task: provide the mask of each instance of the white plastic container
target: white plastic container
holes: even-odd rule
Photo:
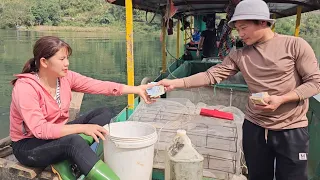
[[[176,135],[171,145],[167,149],[166,157],[165,162],[165,180],[202,180],[203,176],[203,160],[204,160],[203,156],[196,151],[193,147],[191,141],[187,135],[185,130],[178,130]]]
[[[154,145],[157,140],[157,135],[156,130],[153,126],[146,123],[137,122],[131,121],[126,121],[124,122],[110,123],[110,130],[108,124],[104,128],[110,131],[110,135],[106,136],[106,140],[104,142],[104,160],[110,167],[119,177],[122,180],[151,180],[152,176],[153,163],[154,151]]]

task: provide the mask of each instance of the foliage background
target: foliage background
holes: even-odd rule
[[[110,31],[120,32],[125,30],[125,8],[107,3],[103,0],[33,0],[0,0],[0,28],[14,28],[25,27],[31,29],[40,26],[79,27],[84,27],[88,28],[97,27],[104,27]],[[148,33],[153,32],[158,33],[160,30],[160,24],[161,18],[158,14],[151,23],[149,23],[153,16],[152,12],[147,14],[144,11],[134,10],[134,32]],[[301,36],[306,37],[318,37],[320,34],[320,12],[318,11],[302,14],[301,31]],[[283,34],[293,35],[295,27],[295,16],[293,16],[277,20],[276,27],[276,32]]]

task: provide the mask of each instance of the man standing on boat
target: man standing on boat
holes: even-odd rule
[[[206,58],[213,57],[215,52],[214,51],[216,48],[216,35],[215,24],[214,20],[210,19],[211,20],[207,20],[206,25],[206,30],[204,30],[201,34],[200,42],[199,43],[196,54],[199,58],[200,54],[200,49],[202,49],[202,54],[201,59]]]
[[[230,27],[235,28],[238,32],[240,37],[247,46],[229,54],[222,63],[215,66],[206,71],[185,78],[170,80],[164,79],[158,83],[166,87],[167,91],[177,88],[188,88],[205,86],[212,84],[216,84],[240,71],[242,73],[245,80],[251,93],[267,92],[270,96],[264,98],[266,105],[262,106],[249,101],[246,108],[245,119],[243,126],[243,147],[248,168],[249,174],[249,180],[273,180],[274,176],[274,161],[276,158],[276,168],[275,172],[277,180],[308,180],[307,164],[309,144],[308,123],[306,115],[309,105],[308,98],[320,93],[320,74],[318,62],[310,45],[303,38],[281,35],[273,32],[270,27],[274,24],[274,20],[270,18],[269,8],[265,2],[261,0],[244,0],[237,5],[234,15],[228,23]]]

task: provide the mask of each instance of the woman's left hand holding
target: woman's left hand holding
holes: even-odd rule
[[[144,100],[146,104],[150,104],[156,101],[156,98],[150,98],[150,96],[148,95],[146,90],[149,88],[153,87],[154,86],[156,85],[154,84],[145,84],[147,85],[143,85],[137,86],[137,92],[138,90],[137,94]]]
[[[123,90],[123,94],[136,94],[140,96],[145,102],[145,103],[150,104],[154,102],[155,102],[156,98],[150,98],[150,96],[148,95],[146,90],[149,88],[150,88],[156,85],[157,84],[154,84],[150,83],[150,84],[135,86],[131,86],[125,85]]]

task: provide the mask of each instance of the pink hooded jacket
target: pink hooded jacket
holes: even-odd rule
[[[99,94],[119,96],[122,92],[124,85],[112,82],[96,80],[79,74],[69,70],[65,77],[60,78],[60,93],[61,105],[60,107],[54,99],[44,88],[39,82],[37,78],[34,74],[29,73],[16,75],[18,79],[16,82],[12,92],[12,100],[10,108],[10,138],[15,142],[25,138],[30,138],[35,137],[41,139],[56,139],[61,137],[61,127],[68,121],[69,115],[69,108],[72,96],[71,90],[91,94]]]

